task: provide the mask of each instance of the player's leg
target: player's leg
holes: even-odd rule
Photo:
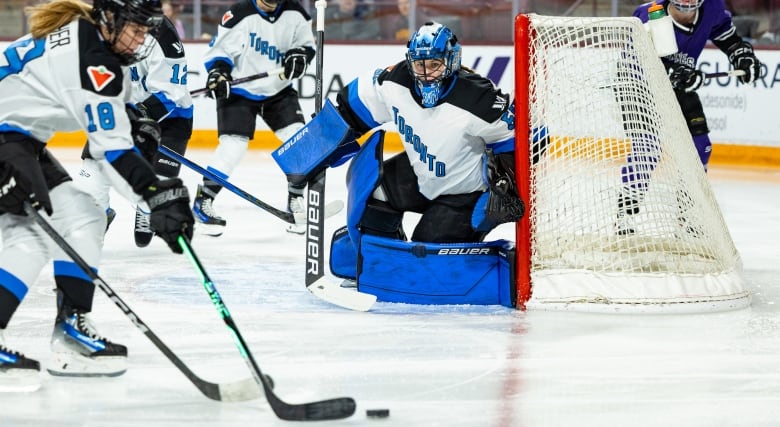
[[[707,122],[700,99],[697,93],[693,92],[687,93],[683,92],[677,93],[676,91],[677,98],[687,125],[690,132],[693,138],[694,144],[705,171],[707,171],[708,165],[712,150],[712,145],[708,135],[709,131]]]
[[[472,217],[474,208],[482,193],[477,191],[469,194],[451,195],[444,195],[435,199],[422,215],[412,235],[412,241],[436,243],[466,243],[482,241],[487,233],[475,231],[472,225]]]
[[[260,112],[262,118],[280,140],[280,144],[286,141],[305,125],[305,120],[301,110],[297,91],[291,88],[287,88],[264,102]],[[287,231],[296,234],[304,234],[306,230],[306,217],[304,213],[306,206],[304,195],[306,184],[294,184],[288,181],[287,211],[294,214],[297,223],[288,225]]]
[[[708,170],[708,164],[712,150],[712,145],[709,136],[709,131],[707,122],[700,99],[697,93],[692,92],[690,93],[680,93],[677,98],[680,105],[688,127],[693,139],[694,144],[705,172]],[[703,235],[703,230],[699,227],[693,226],[686,220],[687,216],[687,211],[692,208],[693,204],[692,199],[686,190],[682,187],[676,194],[678,205],[678,217],[681,227],[688,235],[699,236]]]
[[[52,357],[48,371],[53,375],[78,376],[113,376],[121,374],[126,370],[127,350],[125,346],[114,343],[98,334],[89,320],[95,289],[94,282],[56,245],[51,243],[54,265],[54,275],[57,297],[57,313],[51,339]],[[74,184],[58,161],[45,153],[39,159],[47,184],[51,189],[49,193],[55,208],[50,220],[52,225],[84,259],[96,271],[102,251],[106,218],[103,209],[96,204],[92,196]]]
[[[37,228],[31,218],[4,213],[0,215],[0,233],[3,244],[0,253],[0,391],[33,391],[40,387],[40,366],[39,362],[24,355],[7,342],[4,333],[13,315],[49,258],[47,237]]]
[[[52,359],[48,370],[52,375],[73,376],[113,376],[121,374],[126,370],[127,349],[123,345],[114,343],[98,334],[88,317],[92,309],[95,286],[91,279],[58,247],[53,246],[54,272],[57,297],[57,314],[51,339]],[[85,260],[95,271],[100,260],[105,219],[101,209],[94,203],[89,195],[68,181],[51,189],[52,202],[57,206],[51,218],[52,225]]]
[[[648,189],[651,176],[661,156],[661,148],[656,135],[641,127],[637,118],[649,115],[648,107],[634,101],[632,97],[623,95],[620,90],[615,89],[616,97],[621,109],[622,121],[625,134],[630,143],[630,151],[621,169],[621,175],[622,185],[617,204],[616,233],[620,235],[627,235],[634,234],[636,230],[635,217],[639,212],[639,207]]]
[[[192,133],[193,122],[192,118],[177,117],[166,119],[160,122],[161,132],[161,144],[179,154],[183,156]],[[145,247],[151,242],[153,235],[150,225],[150,213],[148,207],[143,204],[138,204],[136,210],[134,229],[134,236],[135,242],[138,247]],[[180,171],[181,165],[178,161],[158,152],[153,159],[153,167],[157,176],[163,179],[178,177]]]
[[[257,103],[238,96],[232,96],[227,99],[218,100],[217,112],[218,124],[219,144],[208,167],[210,171],[226,180],[247,152],[249,140],[253,137],[255,130],[255,118],[258,112]],[[215,182],[204,177],[202,184],[198,186],[193,207],[193,213],[201,231],[205,234],[215,236],[221,235],[226,224],[226,220],[217,215],[213,205],[214,200],[222,187]]]
[[[32,391],[40,386],[39,372],[41,367],[38,362],[25,356],[6,345],[3,331],[8,325],[11,318],[46,263],[50,259],[49,240],[30,217],[0,212],[0,230],[2,242],[0,253],[0,390],[9,391]],[[60,207],[49,196],[47,181],[38,159],[43,149],[42,143],[20,135],[15,135],[13,140],[6,134],[0,140],[0,158],[12,165],[28,184],[39,200],[46,199],[46,204],[50,203],[54,211]]]

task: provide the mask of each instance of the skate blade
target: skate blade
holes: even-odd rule
[[[27,393],[37,391],[41,386],[40,371],[29,369],[9,369],[4,371],[0,371],[0,393],[14,393],[12,392]]]
[[[53,353],[50,365],[47,369],[48,373],[53,376],[72,377],[113,377],[121,375],[125,373],[127,368],[127,358],[122,356],[101,356],[96,358],[92,358],[70,352],[68,353]]]
[[[201,223],[196,221],[195,224],[194,230],[197,234],[215,237],[221,236],[224,232],[225,226],[219,225]]]

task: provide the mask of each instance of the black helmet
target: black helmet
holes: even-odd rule
[[[139,61],[148,55],[151,47],[150,43],[144,43],[132,53],[124,51],[118,52],[114,50],[119,36],[127,23],[134,23],[148,28],[149,32],[154,31],[163,21],[163,16],[160,0],[93,0],[92,16],[95,21],[106,29],[110,36],[111,47],[119,58],[122,65],[129,65]]]

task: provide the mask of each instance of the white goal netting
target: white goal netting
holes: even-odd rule
[[[528,117],[522,117],[519,108],[517,120],[530,120],[530,172],[528,176],[530,235],[530,272],[531,294],[526,307],[596,311],[712,311],[748,306],[750,298],[743,285],[740,258],[723,219],[664,68],[642,23],[634,18],[571,18],[528,15],[527,40],[517,39],[517,55],[528,55],[528,98],[524,100],[519,83],[516,88],[517,102],[528,102]],[[519,152],[527,139],[517,137]],[[516,25],[525,25],[519,17]]]

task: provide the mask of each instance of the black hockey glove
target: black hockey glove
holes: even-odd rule
[[[42,200],[38,200],[33,192],[32,187],[28,179],[12,165],[6,162],[0,162],[0,214],[5,212],[18,215],[27,215],[24,211],[24,201],[30,201],[37,210],[43,207],[50,216],[53,212],[51,203],[48,199]]]
[[[294,79],[302,77],[305,73],[308,65],[309,59],[305,48],[297,47],[288,50],[285,54],[283,63],[284,69],[284,75],[286,79]]]
[[[506,168],[499,167],[499,161],[489,152],[488,157],[488,170],[490,186],[487,192],[481,196],[475,207],[472,217],[472,226],[477,231],[488,232],[500,224],[519,221],[525,213],[525,206],[518,194],[511,176]]]
[[[179,178],[161,180],[149,186],[142,195],[151,210],[150,225],[153,231],[165,241],[174,253],[183,253],[177,241],[179,235],[183,235],[189,239],[192,238],[194,219],[189,206],[190,202],[187,189]]]
[[[208,89],[207,96],[218,100],[221,99],[226,99],[229,97],[230,93],[232,77],[228,68],[224,66],[219,66],[209,71],[206,86]]]
[[[760,77],[761,71],[761,63],[755,55],[752,45],[744,40],[729,47],[727,51],[729,62],[735,70],[742,70],[746,74],[738,77],[739,81],[746,84],[751,83]]]
[[[678,64],[673,64],[668,70],[669,78],[674,89],[686,92],[693,92],[700,88],[704,81],[704,73],[701,71],[686,65]]]
[[[161,139],[161,128],[157,121],[147,117],[142,116],[138,110],[128,107],[127,113],[131,123],[131,132],[134,144],[139,150],[144,158],[151,164],[158,150]]]

